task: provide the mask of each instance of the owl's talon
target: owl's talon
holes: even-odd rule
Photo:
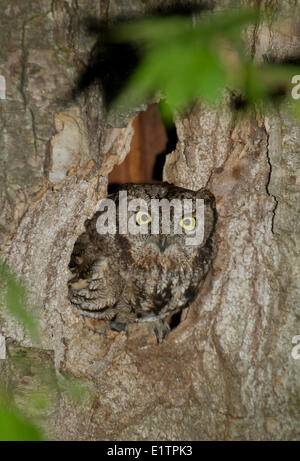
[[[164,320],[158,320],[158,321],[151,323],[149,326],[154,333],[155,333],[157,341],[158,344],[163,342],[163,341],[169,333],[170,331],[170,327],[168,323]]]
[[[110,323],[110,329],[118,332],[125,331],[127,335],[128,333],[128,325],[127,323],[111,320]]]

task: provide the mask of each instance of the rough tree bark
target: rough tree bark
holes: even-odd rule
[[[105,117],[102,95],[93,86],[75,101],[68,98],[78,72],[86,62],[93,42],[81,29],[79,19],[87,13],[104,18],[129,10],[141,11],[144,7],[140,1],[44,0],[5,2],[1,0],[1,33],[0,72],[6,79],[7,91],[6,100],[0,100],[1,149],[0,154],[0,230],[3,256],[28,283],[36,296],[36,304],[42,330],[42,345],[35,349],[20,327],[3,316],[0,322],[0,332],[7,338],[7,346],[12,355],[28,350],[36,360],[85,379],[93,389],[92,397],[84,406],[76,406],[63,394],[52,394],[53,405],[43,417],[52,438],[67,440],[141,440],[300,439],[299,380],[300,361],[292,357],[292,338],[300,333],[299,310],[300,301],[299,238],[299,124],[286,109],[275,110],[264,118],[258,114],[256,120],[247,119],[235,111],[227,100],[219,111],[197,106],[176,124],[179,140],[176,150],[168,156],[164,170],[164,180],[192,189],[208,186],[216,196],[219,218],[217,230],[219,250],[203,289],[179,325],[160,346],[139,326],[128,336],[107,330],[102,323],[83,318],[67,299],[68,266],[74,243],[84,228],[84,221],[93,215],[101,198],[106,195],[107,176],[115,164],[123,160],[130,149],[133,116]],[[283,58],[299,55],[299,6],[294,0],[274,1],[261,0],[259,8],[279,7],[286,20],[279,25],[268,15],[268,22],[248,32],[249,48],[257,60],[265,56]],[[19,401],[28,384],[11,366],[5,378],[17,381]]]

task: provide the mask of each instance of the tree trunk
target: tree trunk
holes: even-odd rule
[[[266,117],[246,118],[233,109],[229,96],[219,111],[198,106],[176,123],[179,142],[175,151],[168,155],[164,170],[164,180],[194,190],[206,186],[216,195],[218,216],[218,253],[201,292],[180,323],[162,344],[157,345],[154,338],[140,327],[134,328],[129,336],[108,330],[103,323],[83,318],[67,299],[68,266],[75,241],[84,229],[84,222],[96,212],[100,199],[105,197],[108,176],[114,165],[122,162],[129,151],[133,133],[134,114],[116,117],[105,113],[102,96],[94,84],[74,101],[69,97],[77,74],[87,60],[93,43],[80,26],[80,18],[89,13],[99,18],[111,18],[124,10],[140,12],[145,8],[140,1],[46,0],[1,2],[1,29],[0,74],[6,78],[6,100],[0,100],[1,147],[0,158],[0,233],[3,256],[28,283],[35,294],[42,332],[42,345],[38,345],[39,353],[20,327],[3,317],[0,321],[0,331],[7,340],[7,348],[12,356],[22,348],[35,355],[37,361],[52,363],[56,370],[84,378],[94,390],[85,406],[76,406],[63,394],[51,396],[54,403],[44,418],[51,437],[63,440],[279,440],[299,440],[299,378],[300,362],[293,353],[293,337],[300,334],[299,309],[300,302],[299,235],[297,197],[299,202],[299,124],[286,109],[275,110]],[[280,25],[267,13],[268,22],[248,31],[249,49],[259,61],[264,56],[281,59],[299,55],[299,7],[294,0],[280,2],[260,1],[260,8],[267,11],[278,3],[285,19]],[[26,385],[15,372],[19,393],[26,392]]]

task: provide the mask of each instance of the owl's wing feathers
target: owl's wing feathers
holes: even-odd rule
[[[69,299],[80,311],[84,315],[101,319],[109,320],[115,316],[114,307],[117,302],[117,297],[118,293],[111,288],[114,286],[114,277],[112,277],[107,258],[101,258],[89,266],[89,268],[84,272],[85,278],[80,278],[76,277],[69,282]]]
[[[113,308],[116,304],[118,295],[115,285],[115,276],[112,274],[109,262],[109,256],[103,255],[101,237],[96,233],[95,225],[80,236],[75,244],[69,267],[73,276],[69,282],[69,299],[79,310],[83,315],[108,320],[116,316]]]

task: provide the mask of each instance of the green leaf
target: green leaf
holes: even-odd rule
[[[182,35],[191,28],[191,21],[183,17],[160,18],[152,17],[153,18],[143,19],[118,26],[112,29],[111,38],[113,40],[119,41],[119,40],[128,42],[129,41],[145,43],[152,43],[171,40],[173,38],[177,38]]]
[[[40,441],[45,440],[41,430],[35,425],[23,416],[18,410],[11,408],[7,408],[3,406],[0,406],[0,441]]]
[[[66,392],[67,396],[72,400],[74,404],[81,405],[87,402],[92,396],[93,392],[90,384],[82,379],[71,377],[65,375],[61,373],[57,375],[58,385],[61,392]]]
[[[27,299],[27,290],[23,282],[17,278],[17,277],[6,263],[0,261],[0,285],[4,294],[4,300],[9,314],[19,321],[22,325],[34,339],[38,339],[38,328],[37,323],[32,313],[29,309]]]
[[[236,34],[244,25],[254,21],[258,18],[257,10],[240,9],[232,11],[203,15],[196,20],[196,24],[192,24],[191,19],[184,17],[155,18],[142,20],[119,27],[115,31],[116,40],[138,42],[144,49],[143,59],[116,103],[131,106],[149,100],[159,91],[164,95],[173,111],[185,109],[188,105],[200,98],[211,103],[215,102],[220,98],[221,90],[229,85],[234,78],[230,74],[235,72],[224,63],[223,49],[219,46],[220,42],[236,40]]]

